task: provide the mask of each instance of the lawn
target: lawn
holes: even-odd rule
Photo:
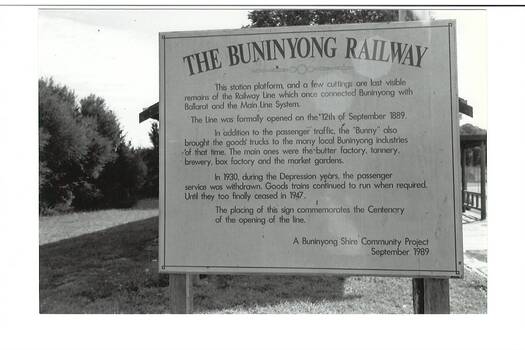
[[[46,244],[40,246],[40,313],[168,313],[168,277],[158,273],[157,252],[157,235],[158,217],[149,218],[126,223],[94,232]],[[194,288],[194,313],[412,313],[411,278],[315,276],[236,275],[232,276],[208,276],[202,279],[197,279]],[[466,270],[464,280],[451,280],[451,313],[486,313],[487,280]]]
[[[153,217],[158,215],[158,199],[145,199],[139,201],[132,209],[113,209],[94,211],[79,212],[50,216],[41,216],[39,219],[39,243],[44,244],[93,232],[105,229],[126,223],[148,218]]]

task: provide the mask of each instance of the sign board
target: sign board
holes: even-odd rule
[[[160,34],[160,219],[159,260],[161,272],[240,273],[333,273],[375,275],[461,277],[463,273],[461,215],[455,21],[450,21],[387,23],[164,33]]]

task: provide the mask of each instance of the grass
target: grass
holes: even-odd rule
[[[39,219],[39,238],[40,244],[44,244],[101,230],[116,226],[122,224],[152,217],[158,215],[158,199],[147,199],[141,200],[131,209],[114,209],[94,211],[80,212],[49,216],[41,216]]]
[[[168,313],[168,277],[158,273],[157,252],[157,235],[158,217],[152,217],[40,246],[40,313]],[[203,279],[196,279],[194,290],[194,313],[412,313],[411,278],[401,278],[318,276],[236,275],[232,276],[208,276]],[[486,313],[487,281],[477,275],[466,271],[464,280],[451,280],[451,312],[456,313]]]

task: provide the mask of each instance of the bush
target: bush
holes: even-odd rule
[[[75,93],[65,86],[56,85],[52,79],[39,79],[39,183],[40,201],[39,207],[42,214],[75,209],[97,209],[103,207],[129,207],[135,204],[145,180],[147,169],[143,159],[129,144],[125,144],[122,130],[115,114],[107,108],[104,99],[93,95],[83,98],[77,105]]]
[[[149,134],[150,139],[153,145],[153,148],[142,149],[138,150],[140,155],[147,167],[147,175],[143,186],[141,192],[143,197],[152,198],[158,198],[159,192],[159,157],[158,128],[158,123],[154,122],[151,126]]]
[[[139,155],[133,150],[129,144],[121,143],[117,149],[117,155],[116,159],[105,167],[98,181],[99,188],[101,189],[104,207],[110,207],[127,208],[133,206],[139,198],[139,194],[145,180],[147,172],[147,167]]]
[[[86,154],[87,148],[87,142],[81,125],[75,117],[78,111],[75,102],[75,93],[64,86],[56,85],[52,79],[46,80],[40,79],[39,84],[39,181],[40,210],[48,210],[55,207],[59,207],[63,210],[69,209],[73,196],[73,185],[75,181],[82,173],[82,161]]]

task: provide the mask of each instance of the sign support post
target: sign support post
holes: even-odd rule
[[[413,305],[415,314],[450,314],[449,282],[449,278],[413,278],[412,282],[413,290]]]
[[[462,149],[460,150],[461,154],[461,168],[462,188],[462,212],[466,212],[466,208],[464,204],[465,198],[465,193],[467,189],[466,168],[466,155],[467,149]]]
[[[192,275],[188,273],[184,274],[169,274],[169,297],[170,313],[177,314],[189,314],[193,312],[193,294]]]

